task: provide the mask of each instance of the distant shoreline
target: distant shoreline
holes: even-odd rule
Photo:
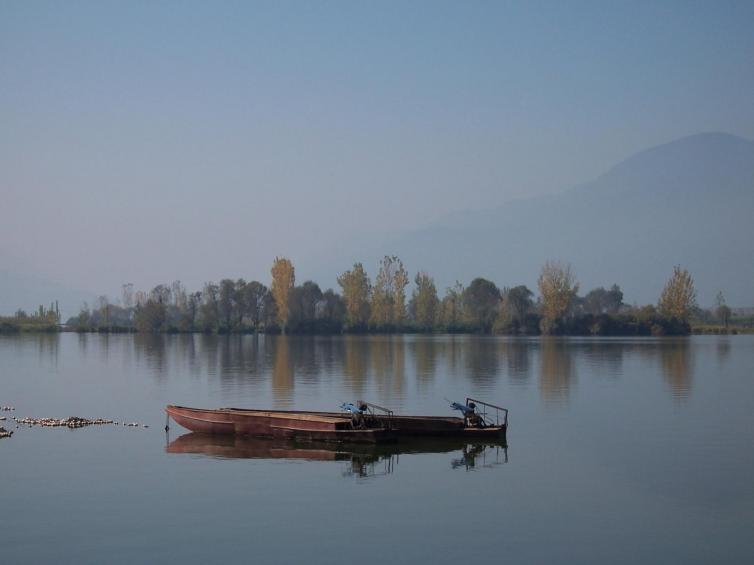
[[[482,332],[470,330],[420,331],[415,329],[405,328],[389,331],[373,330],[357,331],[349,330],[337,332],[291,332],[284,334],[279,331],[220,331],[180,330],[176,329],[151,332],[140,332],[134,328],[99,328],[83,330],[64,326],[28,327],[21,326],[14,328],[0,327],[0,335],[73,333],[82,334],[107,334],[172,335],[278,335],[301,336],[372,335],[420,335],[424,336],[441,335],[530,337],[674,337],[696,335],[754,335],[754,327],[734,326],[726,328],[721,326],[702,324],[697,325],[691,324],[690,332],[657,334],[647,333],[562,333],[549,336],[541,333]]]

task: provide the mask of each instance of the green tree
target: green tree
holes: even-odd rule
[[[666,283],[661,295],[658,306],[660,313],[665,317],[677,320],[683,323],[688,323],[691,311],[696,305],[696,292],[693,279],[687,270],[675,265],[672,275]]]
[[[578,285],[569,265],[548,261],[543,267],[538,280],[538,286],[542,302],[542,318],[540,324],[542,333],[547,334],[556,333],[569,313],[578,291]]]
[[[525,285],[520,285],[512,288],[504,288],[501,298],[500,309],[500,316],[495,325],[496,331],[501,331],[507,333],[526,333],[526,326],[527,318],[534,307],[533,294]]]
[[[498,312],[501,296],[500,291],[494,283],[484,278],[478,277],[473,280],[463,293],[464,317],[471,327],[479,331],[486,332],[490,332]]]
[[[289,325],[294,332],[311,332],[315,330],[315,325],[317,305],[322,298],[322,293],[320,287],[312,281],[306,281],[303,285],[296,287],[291,290],[289,304]]]
[[[255,330],[259,330],[263,319],[265,301],[265,297],[269,294],[267,287],[258,281],[250,281],[243,286],[240,293],[240,298],[241,308]]]
[[[369,321],[370,313],[371,284],[368,276],[364,270],[361,263],[355,263],[352,269],[345,272],[338,277],[337,281],[342,290],[346,308],[346,324],[349,329],[364,329]]]
[[[618,285],[614,284],[609,290],[599,287],[592,290],[581,300],[582,305],[585,313],[593,315],[608,314],[617,314],[623,304],[623,293]]]
[[[330,333],[336,333],[341,332],[346,315],[346,304],[342,297],[335,293],[331,288],[324,292],[320,301],[317,306],[317,312],[318,328],[322,331]]]
[[[409,305],[409,309],[418,329],[425,331],[431,330],[436,325],[439,308],[439,301],[435,284],[433,278],[423,272],[419,272],[415,277],[415,285]]]

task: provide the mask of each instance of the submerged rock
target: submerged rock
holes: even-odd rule
[[[98,418],[94,419],[90,419],[78,417],[71,417],[63,419],[47,418],[27,418],[16,419],[16,423],[24,424],[32,426],[37,425],[45,427],[58,427],[79,428],[94,425],[98,425],[113,424],[113,420]]]
[[[13,431],[9,430],[7,430],[3,427],[0,427],[0,438],[4,438],[13,436]]]

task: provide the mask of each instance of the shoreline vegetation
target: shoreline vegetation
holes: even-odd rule
[[[19,309],[14,315],[0,317],[0,333],[69,331],[111,333],[256,333],[321,334],[360,333],[463,333],[509,335],[646,336],[754,333],[754,316],[734,316],[720,291],[715,309],[698,308],[693,279],[687,270],[676,265],[655,305],[626,305],[619,285],[607,289],[599,287],[579,296],[579,285],[568,264],[548,261],[542,268],[537,285],[538,295],[524,285],[500,288],[493,282],[478,276],[466,286],[457,281],[440,299],[433,277],[423,272],[416,273],[411,294],[407,295],[409,275],[398,256],[384,256],[373,283],[360,262],[337,277],[340,293],[328,288],[323,292],[313,280],[295,285],[295,268],[289,259],[277,257],[271,269],[271,286],[255,281],[223,279],[219,283],[207,282],[200,291],[188,292],[179,281],[156,286],[150,291],[135,290],[132,284],[123,284],[121,299],[114,304],[103,295],[92,308],[85,303],[78,314],[62,324],[57,302],[29,314]]]

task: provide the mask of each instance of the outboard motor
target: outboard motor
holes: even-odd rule
[[[343,403],[341,406],[341,409],[346,412],[350,412],[352,414],[357,415],[361,415],[366,411],[367,407],[366,405],[362,404],[358,406],[351,402],[347,403]]]
[[[351,414],[352,415],[351,426],[355,429],[364,429],[367,427],[368,423],[365,416],[368,406],[360,401],[355,404],[350,402],[341,404],[342,410]]]
[[[475,427],[484,428],[485,424],[483,417],[476,413],[476,405],[474,402],[470,402],[466,405],[456,402],[451,402],[451,408],[462,412],[466,425]]]

